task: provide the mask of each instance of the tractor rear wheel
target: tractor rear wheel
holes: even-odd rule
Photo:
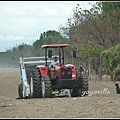
[[[33,85],[33,92],[32,96],[35,98],[41,98],[42,97],[41,86],[41,77],[39,69],[35,69],[37,70],[33,71],[32,77]]]
[[[82,74],[81,76],[80,85],[81,86],[80,90],[81,88],[80,92],[80,96],[83,96],[88,95],[89,84],[88,83],[88,77],[86,75]]]

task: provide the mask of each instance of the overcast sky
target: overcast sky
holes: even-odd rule
[[[73,11],[72,13],[73,8],[77,6],[78,3],[83,9],[90,9],[92,5],[99,1],[14,1],[0,1],[0,52],[3,52],[7,50],[7,49],[11,49],[14,46],[24,43],[31,45],[32,45],[32,43],[38,39],[39,39],[41,33],[45,32],[49,30],[54,30],[58,31],[59,26],[62,24],[63,26],[67,23],[67,19],[71,17],[72,17]]]

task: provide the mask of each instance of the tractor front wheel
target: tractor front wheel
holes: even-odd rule
[[[49,76],[45,76],[43,77],[42,77],[41,81],[41,85],[42,97],[44,98],[48,98],[52,97],[52,89],[51,82]]]
[[[72,88],[74,89],[70,89],[70,93],[71,97],[79,97],[79,89],[77,88]]]

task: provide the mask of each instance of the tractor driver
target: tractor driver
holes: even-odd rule
[[[59,56],[55,55],[53,56],[54,60],[51,61],[51,64],[54,68],[55,65],[59,63],[58,57]]]

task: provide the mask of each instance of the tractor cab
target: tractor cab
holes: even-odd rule
[[[48,62],[47,62],[49,58],[50,60],[50,62],[53,58],[53,57],[55,54],[58,55],[59,64],[56,65],[61,66],[65,64],[64,57],[64,48],[69,46],[69,44],[50,44],[48,45],[44,45],[40,48],[44,48],[45,50],[45,56],[46,66],[48,66]],[[73,58],[76,58],[76,52],[74,49],[73,54]]]
[[[55,54],[58,54],[59,61],[59,65],[65,65],[64,64],[64,49],[62,48],[69,46],[69,44],[50,44],[48,45],[44,45],[40,48],[44,48],[45,50],[45,57],[46,65],[47,67],[47,62],[48,58],[52,59],[53,54],[53,50]],[[61,64],[61,63],[62,63],[63,64]]]
[[[48,67],[49,74],[52,84],[56,84],[56,83],[58,84],[67,81],[67,84],[70,83],[72,85],[76,79],[76,68],[75,66],[71,64],[66,64],[65,66],[64,55],[64,48],[70,45],[67,44],[51,44],[47,45],[44,45],[41,47],[45,49],[45,55],[46,67]],[[54,68],[50,63],[48,66],[47,62],[48,58],[49,58],[51,62],[53,59],[53,57],[56,53],[58,56],[59,63],[54,66]],[[74,58],[75,56],[75,51],[74,53]],[[67,85],[64,87],[66,88]],[[69,81],[71,82],[68,82]]]

